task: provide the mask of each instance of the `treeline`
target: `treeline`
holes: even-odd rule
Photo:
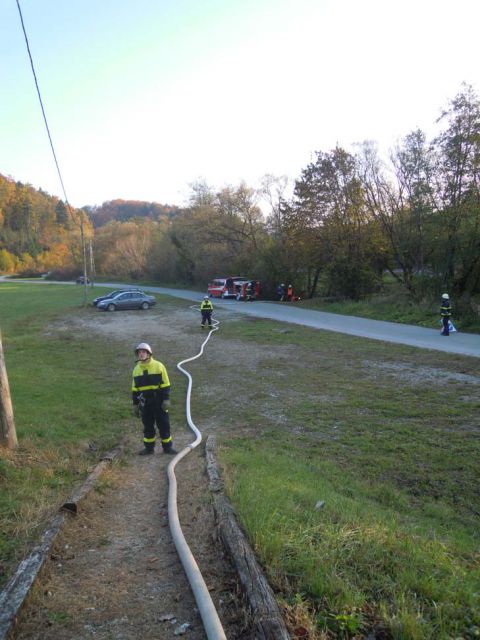
[[[363,143],[354,156],[339,147],[328,153],[319,152],[315,161],[305,169],[296,184],[293,201],[280,203],[275,220],[275,235],[291,257],[290,264],[298,264],[293,273],[301,278],[305,274],[309,295],[315,294],[320,279],[325,293],[359,299],[380,287],[382,274],[386,269],[415,299],[446,288],[458,296],[470,296],[480,290],[480,104],[472,88],[464,86],[463,91],[455,97],[437,123],[442,127],[433,141],[427,141],[425,134],[419,130],[410,133],[391,151],[388,164],[381,161],[374,143]]]
[[[384,273],[388,271],[414,300],[436,295],[444,289],[465,301],[480,292],[480,103],[472,87],[464,85],[439,118],[437,135],[430,141],[420,129],[407,134],[383,161],[374,143],[362,143],[353,153],[338,147],[329,151],[319,151],[294,184],[293,195],[287,196],[287,179],[265,176],[260,189],[253,189],[244,184],[214,189],[203,183],[192,184],[189,204],[182,208],[150,203],[115,200],[96,207],[68,213],[60,200],[4,178],[0,179],[1,247],[0,271],[19,270],[31,260],[40,267],[56,262],[81,267],[81,254],[78,242],[78,217],[88,217],[87,236],[93,238],[95,274],[203,286],[214,276],[243,275],[261,280],[267,295],[280,282],[292,283],[296,291],[310,297],[318,295],[359,299],[380,290]],[[260,202],[268,202],[268,215],[263,215]]]
[[[168,219],[172,217],[179,211],[179,207],[159,204],[154,202],[132,201],[128,201],[117,199],[116,200],[104,202],[101,206],[83,207],[88,213],[95,228],[102,226],[111,221],[117,221],[122,222],[136,218],[147,218],[156,221],[166,218]]]

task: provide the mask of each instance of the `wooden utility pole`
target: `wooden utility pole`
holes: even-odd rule
[[[9,449],[15,448],[18,444],[14,422],[12,405],[7,374],[4,357],[1,332],[0,330],[0,445]]]
[[[94,260],[92,243],[92,239],[90,237],[89,241],[89,245],[90,265],[90,283],[91,287],[93,287],[95,278],[96,277]]]

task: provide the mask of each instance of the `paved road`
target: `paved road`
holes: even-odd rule
[[[409,345],[416,347],[430,349],[476,357],[480,357],[480,336],[475,334],[455,333],[448,337],[440,336],[440,329],[431,329],[397,323],[387,322],[304,309],[288,303],[277,303],[257,301],[253,303],[244,303],[231,300],[215,300],[215,306],[227,308],[253,316],[265,318],[372,339]],[[202,299],[202,293],[186,290],[152,286],[143,288],[149,291],[168,295],[198,302]],[[126,286],[120,283],[100,283],[96,286],[112,288],[121,288]]]
[[[265,302],[244,303],[233,300],[215,300],[214,304],[218,307],[226,307],[249,315],[302,325],[325,330],[338,332],[356,336],[408,345],[418,347],[471,356],[480,357],[480,335],[456,333],[446,337],[440,335],[440,329],[431,329],[397,323],[387,322],[310,310],[297,307],[293,304]],[[194,301],[200,301],[202,297],[201,293],[185,290],[160,287],[148,287],[149,291],[173,296]]]

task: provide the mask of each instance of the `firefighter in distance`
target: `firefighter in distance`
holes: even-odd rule
[[[445,336],[449,336],[450,330],[450,319],[452,314],[452,310],[449,296],[446,292],[442,296],[441,307],[440,312],[443,328],[441,335]]]
[[[138,454],[143,455],[153,454],[156,442],[156,426],[159,431],[163,452],[167,454],[177,454],[173,448],[170,430],[169,412],[170,402],[170,383],[165,365],[154,359],[151,347],[147,343],[141,342],[135,349],[136,364],[133,370],[132,391],[132,398],[135,416],[141,417],[143,425],[143,439],[144,447]]]
[[[200,307],[201,314],[202,318],[201,323],[202,330],[205,326],[205,323],[208,322],[208,327],[211,328],[212,326],[212,321],[213,305],[211,301],[207,295],[205,295]]]

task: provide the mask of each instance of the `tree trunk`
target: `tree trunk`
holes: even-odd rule
[[[4,359],[1,332],[0,333],[0,445],[10,449],[15,448],[18,444],[14,422],[13,413],[8,380]]]
[[[316,292],[316,290],[321,270],[320,268],[316,268],[314,273],[313,280],[312,284],[311,282],[311,287],[308,293],[308,298],[311,299],[313,298]]]

